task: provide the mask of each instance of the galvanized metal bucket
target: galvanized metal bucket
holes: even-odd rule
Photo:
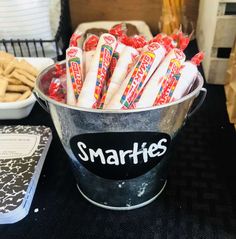
[[[143,109],[123,110],[108,110],[79,108],[60,103],[52,99],[47,96],[48,88],[52,78],[55,65],[52,65],[40,73],[37,79],[34,93],[39,103],[46,111],[50,112],[54,125],[66,152],[69,156],[73,171],[77,181],[78,189],[85,198],[94,204],[104,208],[116,210],[127,210],[141,207],[153,201],[163,190],[166,184],[167,178],[167,166],[170,148],[173,140],[184,124],[187,118],[193,114],[202,104],[206,95],[206,89],[203,87],[204,81],[202,77],[199,73],[190,93],[178,101],[156,107],[152,107]],[[198,102],[193,108],[192,104],[197,96]],[[59,63],[65,67],[65,61]]]

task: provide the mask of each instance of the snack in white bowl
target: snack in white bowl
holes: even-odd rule
[[[36,101],[35,97],[32,93],[34,86],[36,78],[39,72],[44,69],[55,62],[50,58],[17,58],[5,52],[0,52],[0,102],[0,120],[15,119],[20,119],[28,116],[30,113]]]

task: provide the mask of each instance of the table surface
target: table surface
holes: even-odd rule
[[[9,239],[69,238],[98,239],[131,239],[136,238],[148,239],[171,238],[176,239],[181,238],[198,238],[215,239],[236,238],[236,165],[235,161],[236,153],[236,136],[234,127],[229,122],[225,104],[224,86],[204,84],[208,91],[208,93],[204,103],[196,114],[191,117],[180,132],[171,159],[168,172],[168,182],[164,191],[156,200],[144,207],[129,211],[113,211],[100,208],[93,205],[81,196],[77,188],[67,156],[60,142],[50,117],[37,103],[28,117],[21,120],[0,121],[0,125],[45,125],[51,127],[53,134],[53,139],[44,164],[29,213],[26,217],[17,223],[6,225],[0,225],[0,239]],[[191,56],[197,52],[196,44],[192,43],[187,54]]]

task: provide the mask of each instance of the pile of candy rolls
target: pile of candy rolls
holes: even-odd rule
[[[66,73],[59,69],[60,74],[56,73],[57,77],[64,79],[64,83],[57,80],[52,81],[49,91],[49,96],[54,99],[73,106],[98,109],[128,109],[143,108],[161,105],[178,100],[189,92],[198,74],[198,66],[203,59],[204,53],[200,52],[187,61],[184,51],[190,42],[190,36],[185,35],[180,29],[169,36],[161,32],[155,36],[148,42],[142,35],[136,35],[129,38],[126,34],[126,28],[121,24],[119,24],[108,31],[108,33],[104,33],[99,36],[91,34],[82,42],[83,33],[74,33],[70,40],[70,45],[66,51]],[[65,88],[62,95],[61,88]]]

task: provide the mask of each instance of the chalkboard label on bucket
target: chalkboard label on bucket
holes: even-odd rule
[[[150,132],[108,132],[110,133],[81,134],[71,138],[70,143],[71,148],[75,156],[83,166],[91,172],[98,176],[109,179],[123,180],[137,177],[146,173],[159,163],[167,154],[170,144],[171,139],[169,135],[164,133]]]

